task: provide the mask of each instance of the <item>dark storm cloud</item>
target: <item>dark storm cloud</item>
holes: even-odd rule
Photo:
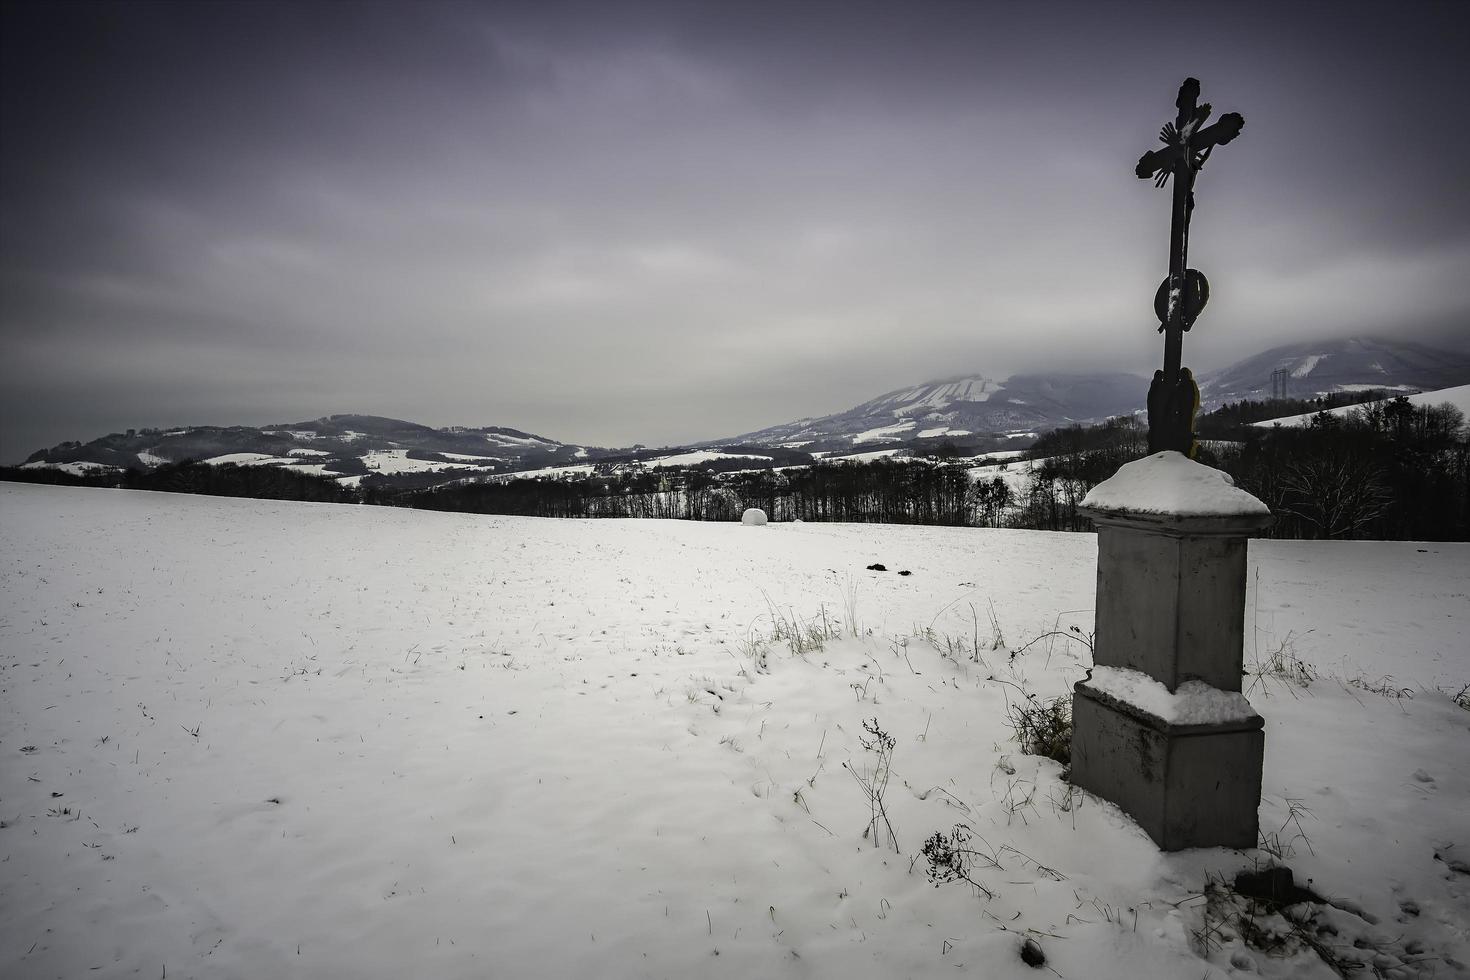
[[[1237,5],[1203,15],[1173,6],[968,4],[107,4],[5,5],[0,95],[1,458],[10,461],[43,444],[151,423],[283,421],[343,410],[391,414],[437,424],[511,424],[564,439],[615,444],[707,438],[845,407],[885,389],[947,373],[1091,368],[1147,371],[1158,353],[1147,304],[1165,267],[1168,196],[1130,175],[1189,73],[1221,111],[1243,111],[1247,130],[1201,174],[1192,258],[1216,286],[1210,312],[1187,345],[1198,370],[1289,340],[1356,332],[1460,337],[1470,305],[1470,208],[1460,187],[1469,136],[1453,122],[1467,73],[1455,49],[1467,23],[1461,6]]]

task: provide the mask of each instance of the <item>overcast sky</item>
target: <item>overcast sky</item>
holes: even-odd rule
[[[291,422],[341,412],[387,415],[438,425],[509,425],[573,443],[658,445],[723,436],[848,407],[892,388],[957,373],[1154,369],[1162,354],[1150,301],[1167,268],[1169,193],[1133,176],[1188,74],[1202,79],[1202,100],[1246,116],[1242,137],[1216,152],[1198,181],[1190,260],[1211,278],[1212,304],[1185,342],[1185,363],[1202,373],[1280,343],[1361,333],[1470,346],[1469,3],[1209,3],[717,3],[4,3],[0,90],[0,460],[134,426]]]

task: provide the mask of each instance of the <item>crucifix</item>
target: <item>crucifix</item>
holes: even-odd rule
[[[1140,179],[1154,179],[1157,188],[1174,178],[1170,242],[1170,269],[1155,298],[1155,311],[1165,338],[1164,368],[1156,372],[1148,394],[1149,446],[1151,453],[1170,449],[1192,456],[1194,416],[1198,406],[1198,389],[1188,368],[1182,367],[1182,334],[1190,328],[1208,300],[1208,283],[1202,273],[1187,267],[1188,238],[1195,177],[1216,146],[1231,142],[1240,133],[1245,121],[1239,113],[1224,114],[1212,125],[1204,126],[1212,111],[1210,103],[1198,104],[1200,85],[1197,79],[1187,78],[1178,90],[1176,119],[1162,127],[1159,138],[1165,147],[1143,154],[1134,172]]]

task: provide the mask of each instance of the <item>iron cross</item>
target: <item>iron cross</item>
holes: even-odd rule
[[[1188,77],[1178,90],[1176,119],[1162,127],[1159,138],[1165,147],[1143,154],[1134,172],[1140,179],[1153,179],[1161,188],[1172,176],[1174,180],[1170,243],[1170,269],[1155,304],[1165,335],[1164,370],[1156,372],[1148,398],[1151,452],[1170,448],[1191,455],[1193,446],[1193,418],[1199,394],[1188,369],[1182,367],[1182,333],[1189,329],[1208,297],[1208,285],[1203,275],[1187,267],[1188,238],[1195,177],[1216,146],[1231,142],[1240,132],[1245,121],[1239,113],[1224,114],[1212,125],[1204,126],[1212,111],[1210,103],[1198,104],[1200,82]]]

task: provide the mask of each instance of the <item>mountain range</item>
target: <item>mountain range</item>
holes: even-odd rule
[[[977,374],[946,378],[891,391],[844,411],[681,447],[613,449],[574,445],[508,427],[434,427],[371,415],[334,415],[315,420],[258,427],[189,426],[113,433],[88,442],[68,442],[33,453],[23,465],[64,469],[76,473],[100,469],[147,468],[188,459],[245,465],[278,465],[355,482],[370,475],[423,484],[524,472],[561,473],[591,472],[600,465],[747,467],[754,465],[796,465],[820,458],[911,450],[930,451],[946,443],[966,454],[1027,446],[1040,431],[1141,412],[1149,382],[1141,376],[1119,373],[1016,375],[1001,381]],[[1243,399],[1266,400],[1284,383],[1287,398],[1306,399],[1335,392],[1377,389],[1408,393],[1470,383],[1470,356],[1409,343],[1369,337],[1280,346],[1199,377],[1205,409]]]
[[[749,445],[772,445],[812,452],[841,453],[865,447],[875,449],[897,443],[971,442],[990,438],[1030,439],[1041,430],[1133,412],[1141,402],[1148,383],[1134,374],[1017,375],[1000,382],[980,375],[953,377],[891,391],[845,411],[819,418],[804,419],[709,443],[713,445],[732,442]]]

